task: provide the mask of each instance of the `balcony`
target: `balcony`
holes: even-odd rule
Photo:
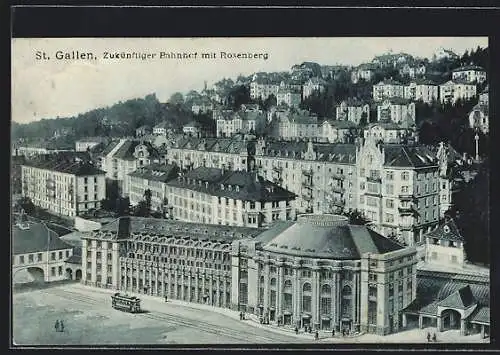
[[[282,172],[283,168],[280,166],[273,166],[273,171],[278,172]]]
[[[305,176],[312,176],[313,174],[313,173],[312,169],[303,169],[302,172]]]
[[[381,178],[379,177],[375,177],[369,176],[366,178],[367,182],[377,183],[381,183]]]
[[[334,185],[330,186],[331,190],[338,193],[343,193],[345,192],[345,188],[344,188],[340,186],[337,186]]]
[[[334,179],[339,180],[343,180],[345,179],[345,175],[343,174],[331,174],[331,178]]]
[[[398,207],[398,212],[399,210],[400,215],[419,215],[418,211],[412,206],[407,206],[409,207]]]
[[[398,196],[400,200],[407,201],[411,201],[416,200],[416,198],[413,194],[407,193],[402,193]]]

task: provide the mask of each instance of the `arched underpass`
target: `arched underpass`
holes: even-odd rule
[[[45,283],[44,270],[39,267],[28,267],[16,270],[13,275],[13,283],[16,284],[39,283]]]

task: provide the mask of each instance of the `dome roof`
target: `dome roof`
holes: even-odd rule
[[[263,244],[263,249],[267,251],[291,255],[333,259],[359,259],[363,253],[371,253],[380,254],[404,248],[402,246],[369,229],[365,226],[349,225],[347,217],[329,214],[306,214],[298,216],[296,223],[289,224],[287,228],[281,225],[271,229],[266,235],[268,241]]]

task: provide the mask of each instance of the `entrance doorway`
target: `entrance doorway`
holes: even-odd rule
[[[452,309],[448,309],[443,311],[441,315],[442,321],[442,329],[443,331],[453,329],[460,329],[461,314],[457,311]]]
[[[284,325],[291,325],[292,323],[292,318],[291,314],[285,314],[283,317],[283,321]]]
[[[305,326],[310,326],[311,324],[311,316],[309,315],[303,315],[302,320],[302,328],[307,327]]]
[[[270,321],[275,321],[275,317],[276,311],[273,309],[271,309],[270,312]]]

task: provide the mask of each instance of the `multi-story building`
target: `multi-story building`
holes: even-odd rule
[[[250,97],[253,99],[259,99],[259,98],[263,100],[267,99],[271,95],[277,97],[280,86],[279,83],[270,80],[266,78],[256,77],[250,84]]]
[[[148,165],[152,163],[158,163],[160,159],[160,155],[157,149],[150,143],[127,139],[121,139],[118,141],[112,142],[103,152],[101,156],[101,167],[106,173],[106,178],[117,182],[119,193],[124,196],[128,196],[129,190],[127,175],[139,167]]]
[[[404,98],[404,85],[394,80],[390,79],[391,80],[385,80],[373,85],[373,99],[377,102],[382,101],[386,99],[397,98]]]
[[[299,138],[303,139],[306,138],[316,139],[318,135],[318,117],[307,113],[292,113],[288,112],[288,114],[277,115],[275,119],[271,122],[271,132],[274,137],[278,137],[285,140],[289,140]]]
[[[474,129],[478,129],[485,134],[489,133],[489,91],[487,87],[479,96],[478,104],[474,106],[469,115],[469,119],[470,127]]]
[[[198,167],[167,183],[170,204],[172,205],[172,214],[175,219],[192,222],[251,227],[262,227],[270,224],[277,220],[287,220],[295,218],[295,210],[292,202],[296,196],[278,185],[259,176],[255,172],[241,171],[230,171],[214,168]]]
[[[238,137],[230,138],[204,138],[186,137],[177,139],[174,144],[168,147],[167,154],[167,162],[171,164],[176,164],[182,170],[188,170],[200,167],[205,167],[232,170],[248,170],[252,158],[249,152],[249,142]]]
[[[429,264],[435,264],[440,265],[444,269],[449,267],[456,268],[464,267],[466,259],[464,247],[464,239],[452,218],[448,218],[430,232],[425,235],[426,243],[426,249],[425,262]]]
[[[48,210],[57,214],[73,217],[84,211],[100,207],[100,201],[106,197],[105,190],[105,172],[99,169],[88,161],[67,158],[61,159],[56,156],[46,156],[26,161],[22,167],[22,195],[30,198],[35,205]]]
[[[143,126],[138,127],[135,132],[135,136],[136,138],[140,138],[151,134],[153,133],[153,131],[151,127],[147,125],[143,125]]]
[[[350,99],[341,102],[336,108],[336,120],[346,120],[354,123],[358,126],[364,117],[366,123],[370,121],[370,105],[360,100],[350,98]]]
[[[128,196],[131,204],[137,204],[142,200],[144,200],[145,190],[151,190],[151,209],[159,211],[168,206],[167,182],[177,177],[178,171],[178,167],[174,165],[153,164],[140,167],[127,175],[128,180],[129,192]]]
[[[357,125],[353,122],[349,121],[329,120],[325,120],[321,125],[319,129],[319,136],[320,140],[324,142],[335,143],[349,143],[349,139],[353,139],[357,129]]]
[[[399,98],[393,98],[391,99],[387,99],[377,104],[377,121],[382,122],[391,122],[395,123],[400,124],[404,127],[408,128],[415,124],[416,114],[415,103],[405,99]]]
[[[183,133],[193,136],[197,136],[200,132],[200,124],[194,121],[191,122],[183,126],[183,130],[182,128]]]
[[[32,280],[46,282],[60,281],[69,278],[65,263],[73,254],[73,247],[60,239],[55,231],[51,230],[44,224],[24,221],[12,226],[12,279],[14,283],[20,283],[31,282]],[[81,276],[81,272],[76,276]]]
[[[315,77],[311,78],[307,81],[307,82],[303,84],[302,89],[302,99],[305,99],[312,95],[316,92],[321,93],[326,89],[326,83],[323,79]]]
[[[300,105],[302,97],[300,91],[298,90],[289,89],[285,88],[280,88],[277,93],[277,104],[280,105],[286,105],[289,107],[297,107]]]
[[[81,139],[75,142],[75,151],[80,152],[85,152],[98,145],[102,143],[106,143],[107,139],[103,137],[88,137],[90,138]]]
[[[365,127],[364,130],[363,135],[366,140],[371,138],[385,143],[393,143],[398,144],[403,143],[404,140],[410,138],[416,139],[415,131],[409,128],[405,128],[398,124],[393,122],[375,122],[377,123],[372,123]]]
[[[346,210],[355,207],[356,194],[348,189],[355,185],[356,174],[355,169],[355,144],[324,144],[300,141],[290,142],[269,142],[259,139],[256,144],[255,153],[255,167],[259,173],[267,179],[275,182],[286,189],[298,195],[294,205],[298,212],[326,212]]]
[[[362,64],[356,68],[352,70],[351,75],[351,81],[355,84],[362,80],[369,82],[371,81],[373,77],[375,72],[376,66],[370,63],[366,64]]]
[[[400,75],[402,76],[406,76],[412,79],[425,75],[426,71],[426,67],[422,62],[421,64],[415,65],[405,64],[399,71]]]
[[[451,80],[439,86],[439,94],[441,103],[448,103],[455,104],[459,100],[469,100],[475,97],[477,88],[476,85],[465,81]]]
[[[439,86],[430,80],[424,79],[412,81],[404,87],[404,98],[414,101],[422,101],[429,104],[438,101],[439,95]]]
[[[196,114],[199,114],[208,112],[213,111],[214,107],[214,103],[208,97],[204,96],[193,100],[193,102],[191,106],[191,111]]]
[[[465,66],[452,70],[452,80],[461,80],[470,83],[484,83],[487,79],[487,74],[484,68],[478,66],[471,65]]]
[[[402,327],[401,311],[415,299],[416,285],[415,249],[411,247],[403,247],[363,226],[349,226],[345,217],[333,215],[302,215],[296,222],[282,221],[265,231],[261,229],[188,223],[162,219],[150,219],[135,217],[124,217],[84,236],[82,243],[83,282],[88,285],[183,300],[249,312],[271,322],[293,327],[311,326],[316,329],[384,334],[396,331]]]
[[[226,111],[219,114],[216,122],[217,128],[217,137],[230,137],[235,134],[240,133],[254,133],[263,129],[266,121],[266,117],[263,112],[258,111],[248,110],[249,111],[228,112]]]
[[[454,166],[458,162],[462,160],[462,156],[457,152],[448,144],[441,142],[438,146],[436,156],[439,166],[439,177],[440,179],[439,184],[440,184],[439,193],[440,218],[444,217],[446,212],[453,206],[453,194],[458,191],[456,187],[456,182],[454,179],[454,175],[455,171]]]
[[[164,121],[159,123],[153,127],[153,134],[156,135],[166,136],[169,131],[170,129],[171,131],[171,124],[170,124],[166,121]]]
[[[408,245],[420,244],[424,242],[423,235],[432,229],[439,221],[440,209],[439,203],[440,183],[438,160],[433,152],[423,146],[391,144],[376,144],[375,139],[367,139],[364,144],[358,147],[356,151],[357,188],[358,208],[372,222],[375,229],[385,235],[392,235]]]

